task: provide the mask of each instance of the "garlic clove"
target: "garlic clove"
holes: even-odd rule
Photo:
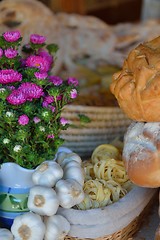
[[[40,216],[34,213],[30,212],[17,216],[16,218],[15,218],[11,227],[11,231],[14,237],[14,239],[21,240],[25,240],[23,239],[30,240],[43,240],[45,232],[45,225],[42,220]]]

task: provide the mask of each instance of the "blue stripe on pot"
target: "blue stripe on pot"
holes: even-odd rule
[[[13,188],[2,186],[0,184],[0,192],[4,192],[12,194],[23,194],[28,193],[30,188],[23,188],[25,187],[21,188]]]

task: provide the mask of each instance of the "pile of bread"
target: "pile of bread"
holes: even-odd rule
[[[150,41],[145,42],[139,45],[130,52],[123,65],[122,70],[113,75],[112,82],[110,87],[111,91],[116,97],[121,108],[133,122],[131,124],[128,128],[124,138],[123,158],[128,175],[130,180],[137,185],[144,187],[156,188],[160,187],[160,36]],[[156,240],[160,239],[160,224],[156,230],[155,239]],[[160,214],[160,206],[159,208],[159,216]]]
[[[128,56],[123,65],[122,70],[114,74],[113,77],[111,87],[111,91],[116,97],[121,108],[133,122],[129,127],[125,135],[125,140],[124,145],[123,156],[129,177],[133,182],[141,186],[150,187],[160,187],[160,36],[150,41],[141,44],[131,51]]]

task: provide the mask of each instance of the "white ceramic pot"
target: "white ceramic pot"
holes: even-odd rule
[[[33,185],[32,178],[32,174],[34,170],[30,170],[22,167],[15,163],[9,162],[8,163],[4,163],[1,165],[0,172],[0,221],[1,227],[5,227],[9,229],[13,222],[13,221],[16,216],[25,212],[29,211],[28,207],[27,206],[28,194],[30,189]]]

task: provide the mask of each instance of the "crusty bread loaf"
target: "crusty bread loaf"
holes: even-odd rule
[[[121,108],[132,120],[146,122],[160,122],[160,36],[150,41],[139,45],[138,47],[131,51],[128,57],[125,61],[122,70],[119,72],[114,74],[112,83],[110,87],[111,91],[116,97]]]
[[[131,181],[140,186],[145,187],[160,187],[160,122],[143,123],[141,122],[133,122],[129,127],[125,135],[124,140],[123,159],[125,162],[125,166],[129,177]]]

